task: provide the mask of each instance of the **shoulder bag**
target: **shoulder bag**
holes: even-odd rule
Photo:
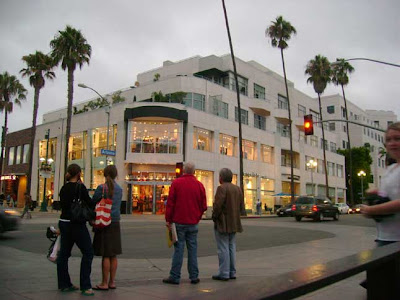
[[[111,223],[111,217],[112,199],[108,198],[108,192],[106,198],[105,189],[105,183],[103,186],[103,192],[102,199],[97,203],[95,208],[96,216],[95,221],[93,225],[93,227],[99,229],[99,228],[103,228],[109,226]]]
[[[95,219],[95,213],[93,209],[89,207],[87,203],[83,202],[81,199],[81,185],[79,182],[77,185],[77,191],[75,195],[75,197],[72,201],[71,206],[71,222],[76,223],[84,223],[87,221],[91,221]]]

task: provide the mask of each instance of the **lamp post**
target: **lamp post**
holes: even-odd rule
[[[344,61],[348,61],[361,60],[373,62],[387,65],[395,67],[400,67],[400,65],[392,63],[382,61],[368,58],[350,58],[348,59],[344,59]],[[339,62],[332,62],[331,65],[334,65],[338,63]]]
[[[46,154],[45,158],[40,158],[40,160],[42,164],[41,168],[43,169],[43,175],[44,179],[43,192],[42,202],[40,210],[41,211],[47,212],[47,206],[46,192],[47,178],[48,174],[46,172],[50,171],[49,170],[49,166],[53,161],[53,159],[49,158],[48,159],[49,141],[50,130],[49,128],[46,132],[45,137],[47,141],[46,144]]]
[[[364,177],[366,177],[366,173],[362,170],[360,171],[359,171],[357,175],[361,178],[361,199],[363,202],[364,196],[363,181]]]
[[[108,105],[105,107],[105,111],[107,115],[107,141],[106,150],[109,150],[109,139],[110,121],[110,117],[111,105],[108,101],[107,99],[106,99],[99,93],[94,89],[82,83],[80,83],[79,82],[78,87],[85,88],[89,89],[95,92],[103,101],[107,102]],[[108,159],[108,154],[106,154],[106,162],[107,166],[109,164]]]
[[[307,164],[306,164],[309,169],[311,169],[311,175],[312,191],[312,195],[314,196],[315,194],[313,178],[313,171],[317,166],[317,161],[315,161],[312,159],[308,161]]]

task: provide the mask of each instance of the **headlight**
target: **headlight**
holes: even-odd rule
[[[4,210],[4,213],[8,215],[17,216],[21,215],[17,212],[17,211],[9,209],[5,209],[7,210]]]

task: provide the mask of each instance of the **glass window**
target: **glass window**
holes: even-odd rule
[[[68,158],[70,161],[75,160],[79,160],[84,159],[86,152],[86,148],[87,132],[79,132],[81,133],[77,133],[71,134],[69,141],[69,145]],[[105,131],[106,139],[107,142],[107,128]],[[103,149],[107,149],[107,143],[105,143],[105,148]],[[110,135],[109,138],[110,140]]]
[[[329,124],[329,131],[335,131],[336,127],[335,129],[335,123],[331,122]]]
[[[243,109],[241,109],[241,123],[247,125],[248,125],[248,111]],[[235,121],[238,122],[238,107],[235,107]]]
[[[48,144],[49,146],[47,151],[47,140],[44,140],[40,141],[39,146],[39,158],[43,159],[50,158],[54,160],[56,159],[56,153],[57,139],[55,138],[51,138],[50,140],[49,138]]]
[[[231,136],[223,134],[220,134],[219,136],[220,150],[220,154],[230,156],[235,156],[234,151],[236,145],[235,144],[235,138]]]
[[[281,152],[281,166],[288,167],[292,166],[291,165],[291,160],[290,151],[282,149]]]
[[[245,176],[243,177],[244,185],[244,195],[245,209],[249,210],[256,211],[256,206],[257,198],[256,200],[257,194],[257,178],[253,176]]]
[[[243,140],[243,144],[242,148],[243,154],[244,159],[253,160],[255,160],[256,159],[255,150],[256,143],[251,141],[245,140]]]
[[[247,97],[248,93],[248,79],[245,78],[238,75],[238,82],[240,94],[246,95]],[[236,85],[234,75],[233,73],[229,73],[229,79],[231,83],[231,89],[234,91],[236,91]]]
[[[254,83],[254,98],[263,99],[265,99],[265,88],[259,85]]]
[[[278,95],[278,108],[281,109],[288,110],[288,102],[287,98],[279,94]]]
[[[193,107],[193,108],[198,110],[205,111],[205,96],[201,94],[193,93],[186,93],[186,94],[183,100],[185,106],[189,107]]]
[[[15,160],[15,164],[20,164],[21,162],[21,154],[22,146],[17,146],[16,151],[16,155],[14,156],[16,156]]]
[[[255,114],[254,115],[254,127],[262,130],[266,130],[266,117]]]
[[[194,149],[211,152],[211,150],[212,132],[211,131],[195,127],[194,126],[193,139],[193,145]]]
[[[213,115],[219,116],[223,118],[228,119],[228,103],[223,102],[220,98],[222,97],[220,96],[212,96],[214,97],[210,97],[211,101],[211,106],[212,104],[211,111]]]
[[[302,105],[298,104],[298,116],[300,117],[304,117],[302,116],[306,115],[306,107]]]
[[[336,143],[332,142],[330,142],[330,151],[336,153],[337,149]]]
[[[200,170],[196,170],[195,172],[195,176],[204,186],[206,193],[207,202],[207,206],[213,206],[214,193],[213,188],[214,173],[210,171]]]
[[[129,147],[128,151],[138,153],[157,153],[172,154],[181,153],[182,129],[182,122],[141,122],[131,121],[130,123],[131,127],[129,135]]]
[[[310,145],[314,147],[318,147],[318,137],[313,135],[314,136],[310,136]]]
[[[311,116],[312,114],[312,118],[314,123],[317,122],[321,121],[321,118],[319,113],[315,111],[311,110],[310,111]],[[322,127],[321,123],[317,123],[318,126],[321,127]]]
[[[265,145],[261,145],[261,151],[262,161],[268,163],[273,164],[273,147]]]
[[[29,144],[24,144],[23,148],[23,152],[22,163],[28,163],[28,159],[30,146]]]
[[[327,106],[327,112],[330,114],[334,114],[335,112],[335,106],[331,105],[333,106]]]
[[[317,172],[321,174],[325,174],[324,161],[320,159],[318,159],[317,162]]]
[[[9,149],[8,164],[9,165],[13,165],[14,163],[15,147],[10,147]]]
[[[323,140],[321,137],[320,143],[321,141],[320,146],[321,144],[321,148],[322,150],[325,145],[325,150],[329,150],[328,143],[328,141],[327,140]]]
[[[277,122],[277,132],[283,137],[289,137],[289,126],[279,122]]]
[[[266,204],[268,208],[274,208],[274,196],[272,196],[274,193],[274,187],[275,185],[274,180],[267,178],[261,178],[260,180],[261,190],[260,188],[261,195],[261,199],[262,204]]]
[[[328,171],[328,175],[333,176],[335,175],[335,164],[331,162],[327,162]]]

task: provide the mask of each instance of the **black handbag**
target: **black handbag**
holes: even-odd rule
[[[83,202],[81,199],[81,185],[79,182],[77,185],[77,191],[75,197],[72,201],[71,206],[71,222],[76,223],[84,223],[87,221],[91,221],[95,219],[95,213],[93,209],[89,207],[87,203]]]

